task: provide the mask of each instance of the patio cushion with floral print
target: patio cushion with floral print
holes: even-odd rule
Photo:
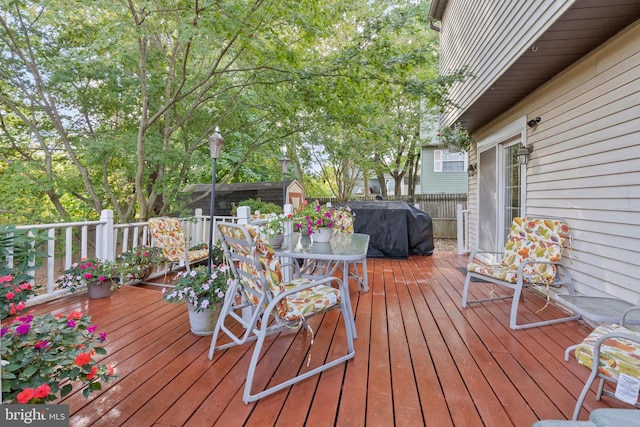
[[[185,259],[186,243],[185,236],[179,221],[177,218],[163,217],[158,218],[153,218],[149,219],[148,224],[151,231],[155,246],[161,248],[164,256],[171,261],[178,262]],[[208,253],[207,249],[187,251],[187,258],[189,262],[200,260],[208,257]]]
[[[311,313],[325,310],[339,303],[339,290],[325,285],[318,285],[313,287],[300,291],[285,298],[278,303],[276,309],[279,317],[289,321],[295,321]],[[254,243],[253,247],[258,260],[262,268],[262,272],[271,292],[274,298],[287,290],[310,283],[311,279],[299,278],[283,283],[283,275],[279,260],[272,247],[260,239],[260,234],[258,229],[252,226],[245,226]],[[240,268],[252,275],[256,280],[243,279],[243,284],[249,287],[259,294],[263,292],[260,277],[261,272],[251,263],[241,263]],[[228,227],[221,225],[222,232],[238,239],[244,239],[240,229]],[[231,243],[230,246],[236,251],[249,258],[253,258],[253,254],[247,253],[247,247]],[[249,292],[245,292],[249,299],[254,305],[258,303],[258,298]]]
[[[640,343],[620,338],[612,338],[604,341],[601,348],[598,372],[612,379],[617,380],[620,373],[624,373],[628,375],[636,378],[640,377]],[[593,362],[594,344],[604,335],[613,332],[622,332],[637,336],[640,334],[622,326],[612,323],[606,323],[599,326],[576,347],[575,352],[575,356],[579,363],[580,363],[591,369]]]
[[[565,221],[557,219],[538,219],[514,218],[512,223],[502,259],[500,264],[489,265],[474,263],[469,263],[466,270],[512,283],[516,283],[518,267],[525,260],[535,260],[555,262],[559,262],[563,248],[568,239],[569,229]],[[551,284],[554,280],[556,275],[556,265],[530,263],[525,266],[523,272],[523,283]]]

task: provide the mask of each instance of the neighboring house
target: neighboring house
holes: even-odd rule
[[[369,178],[368,184],[369,190],[365,191],[363,179],[359,179],[353,191],[353,195],[381,195],[381,187],[378,178],[374,176]],[[395,189],[395,180],[389,175],[385,175],[385,182],[388,194],[393,196]],[[401,195],[408,195],[408,182],[407,177],[405,177],[402,184]],[[415,194],[422,194],[421,191],[420,183],[418,183],[415,190]]]
[[[422,194],[447,193],[467,193],[468,189],[467,154],[463,152],[451,152],[445,147],[438,145],[426,145],[422,147],[421,162],[421,180]]]
[[[572,230],[572,250],[567,261],[577,293],[595,296],[612,296],[640,304],[640,19],[640,1],[620,0],[528,0],[432,0],[430,12],[440,30],[441,70],[444,74],[466,66],[473,77],[453,86],[450,95],[456,107],[448,110],[441,117],[443,126],[460,122],[470,131],[475,142],[470,152],[470,163],[478,168],[469,183],[470,233],[471,247],[492,250],[501,249],[511,220],[515,215],[554,216],[566,218]],[[530,150],[527,164],[520,165],[517,155],[522,146]]]
[[[421,151],[421,184],[422,194],[455,193],[468,193],[467,154],[462,152],[451,152],[440,142],[438,130],[439,129],[438,118],[432,114],[424,114],[420,130],[420,139],[424,141]]]

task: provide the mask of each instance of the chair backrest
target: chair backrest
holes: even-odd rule
[[[179,221],[177,218],[167,217],[156,217],[148,220],[148,226],[151,232],[154,246],[162,249],[163,255],[171,261],[178,261],[185,258],[186,244],[186,239]]]
[[[240,282],[247,300],[254,305],[267,304],[276,296],[285,291],[283,283],[283,275],[279,260],[272,247],[261,239],[259,229],[250,225],[241,225],[232,223],[218,222],[217,225],[219,232],[221,244],[231,267],[232,273]],[[288,311],[287,300],[283,299],[277,305],[276,309],[279,317],[284,318]]]
[[[526,260],[534,260],[556,262],[560,261],[564,247],[569,239],[570,232],[567,222],[561,219],[515,217],[512,222],[501,263],[505,267],[516,269],[520,263]],[[555,266],[546,264],[534,264],[526,265],[524,271],[525,275],[538,275],[549,284],[554,280],[557,270]]]

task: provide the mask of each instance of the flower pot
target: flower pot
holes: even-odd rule
[[[274,248],[281,248],[284,239],[284,235],[282,234],[281,234],[269,237],[269,245],[273,247]]]
[[[330,241],[332,236],[333,236],[333,229],[331,228],[325,227],[321,227],[316,231],[314,231],[313,236],[313,241],[319,243],[326,243]]]
[[[211,335],[213,334],[214,330],[222,308],[222,303],[215,304],[209,309],[196,311],[194,306],[188,302],[188,311],[191,328],[191,332],[196,335],[202,336]]]
[[[145,280],[151,273],[154,267],[153,265],[149,264],[147,265],[141,265],[136,273],[133,274],[133,278],[136,279],[141,280]]]
[[[99,299],[106,298],[110,297],[112,292],[111,288],[112,284],[112,279],[108,279],[103,282],[100,282],[96,280],[88,281],[87,286],[88,297],[91,299]]]

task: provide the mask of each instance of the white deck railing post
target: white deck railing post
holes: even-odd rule
[[[237,209],[237,215],[238,219],[236,223],[244,225],[249,224],[251,216],[251,211],[249,206],[239,206]]]
[[[105,222],[102,224],[98,225],[98,229],[96,234],[98,239],[96,243],[96,255],[98,259],[115,260],[114,223],[114,215],[113,210],[106,210],[102,210],[100,220]]]
[[[463,210],[463,204],[457,204],[456,209],[457,240],[457,253],[460,255],[469,252],[469,221],[468,210]]]

